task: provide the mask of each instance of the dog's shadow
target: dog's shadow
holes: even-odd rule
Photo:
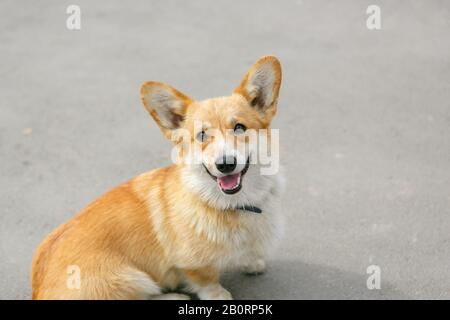
[[[409,297],[390,284],[381,279],[381,289],[368,290],[366,282],[369,275],[363,273],[359,274],[342,271],[334,268],[294,261],[270,261],[266,273],[258,276],[249,276],[237,271],[229,272],[223,275],[222,280],[222,285],[230,291],[235,299],[411,299]]]

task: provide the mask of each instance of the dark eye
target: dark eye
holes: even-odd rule
[[[196,136],[196,139],[201,142],[205,141],[208,137],[208,136],[205,131],[203,131],[199,132]]]
[[[234,129],[234,133],[238,135],[241,134],[243,134],[246,130],[247,128],[242,124],[238,124],[240,123],[236,124]]]

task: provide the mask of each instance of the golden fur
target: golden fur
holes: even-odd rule
[[[243,263],[252,272],[264,271],[263,249],[259,250],[260,243],[270,242],[270,235],[276,232],[271,214],[265,212],[260,216],[225,207],[205,199],[199,192],[189,187],[194,175],[188,164],[175,164],[168,167],[151,171],[140,175],[104,194],[70,220],[53,231],[39,246],[35,253],[32,265],[32,299],[116,299],[187,298],[182,295],[163,295],[164,290],[173,290],[183,283],[202,299],[228,299],[232,296],[219,284],[220,270]],[[236,121],[254,129],[269,128],[270,122],[276,111],[276,105],[281,79],[281,71],[278,59],[268,56],[258,60],[231,96],[197,102],[167,85],[156,82],[147,82],[142,86],[141,95],[145,106],[162,130],[166,137],[170,138],[174,129],[181,126],[193,133],[191,143],[195,143],[194,120],[199,119],[206,120],[209,125],[222,131],[233,127]],[[272,91],[260,98],[257,92],[250,89],[248,81],[263,64],[270,72],[268,80]],[[68,266],[78,266],[80,271],[80,288],[68,288]],[[212,159],[216,151],[213,141],[208,141],[201,145],[207,156]],[[250,179],[260,179],[255,173],[249,173]],[[270,198],[262,190],[260,199]],[[201,186],[205,180],[198,179],[194,182]],[[244,138],[237,138],[239,143],[248,143]],[[186,154],[181,144],[181,158]],[[247,256],[254,260],[242,261]],[[219,200],[225,203],[230,197]],[[270,195],[276,191],[268,188]],[[205,166],[210,168],[211,163],[206,162]],[[262,101],[269,96],[271,101]],[[256,255],[248,254],[254,250]]]

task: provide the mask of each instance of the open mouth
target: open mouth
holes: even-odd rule
[[[241,172],[234,174],[217,177],[211,174],[204,164],[203,165],[208,173],[218,184],[218,185],[222,191],[226,194],[234,194],[240,191],[242,187],[242,179],[248,169],[250,164],[249,159],[248,157],[247,160],[246,164],[244,168]]]

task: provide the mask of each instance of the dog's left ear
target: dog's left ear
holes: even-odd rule
[[[281,66],[279,60],[274,56],[264,56],[257,61],[250,69],[234,92],[245,97],[251,106],[261,112],[270,119],[276,112],[278,95],[281,83]]]

